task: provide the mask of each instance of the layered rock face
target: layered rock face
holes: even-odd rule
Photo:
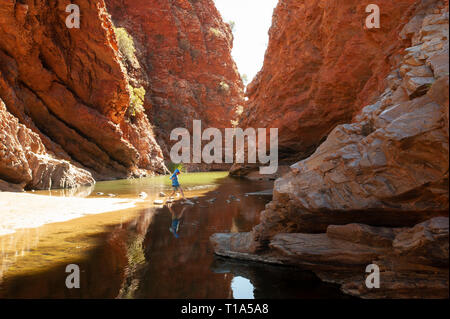
[[[166,172],[162,151],[155,138],[154,124],[167,156],[170,131],[176,127],[191,127],[193,119],[202,119],[204,126],[231,127],[235,107],[242,102],[242,82],[230,55],[232,36],[229,26],[222,21],[212,1],[119,1],[107,0],[108,7],[118,25],[113,25],[103,0],[77,2],[82,16],[80,29],[68,29],[65,24],[68,13],[65,9],[71,2],[23,1],[7,0],[0,9],[0,95],[6,106],[5,110],[38,135],[44,146],[42,151],[51,157],[71,162],[75,166],[97,179],[121,178]],[[30,188],[47,188],[50,183],[30,183],[18,170],[16,176],[10,172],[0,176],[5,182],[17,184]],[[134,39],[131,57],[122,51],[117,27],[126,27]],[[144,113],[130,108],[136,98],[135,89],[144,88]],[[76,185],[61,180],[50,185]],[[9,165],[7,157],[1,157],[0,162]]]
[[[355,0],[309,1],[281,0],[274,11],[272,27],[269,32],[269,45],[266,52],[263,68],[248,86],[246,92],[248,99],[240,120],[240,127],[270,127],[279,129],[279,151],[280,161],[289,165],[310,156],[336,125],[350,122],[355,113],[368,104],[374,102],[385,86],[385,78],[393,64],[397,63],[401,50],[409,45],[408,39],[399,39],[398,34],[411,15],[417,3],[415,0],[388,0],[379,5],[381,12],[381,29],[366,29],[365,20],[369,14],[364,9],[373,2]],[[236,175],[245,175],[249,172],[243,169],[243,165],[235,165],[231,172]]]
[[[5,110],[38,136],[43,145],[42,154],[46,153],[51,158],[71,162],[70,170],[91,174],[96,179],[122,178],[167,172],[164,162],[164,154],[168,159],[171,129],[178,127],[191,128],[193,119],[202,120],[203,127],[230,127],[243,97],[243,85],[230,53],[233,39],[229,26],[223,22],[212,1],[128,1],[104,0],[76,2],[82,15],[80,29],[69,29],[66,25],[68,1],[59,1],[51,4],[46,1],[21,1],[7,0],[0,9],[0,95],[6,106]],[[33,183],[21,173],[28,168],[21,166],[15,175],[10,171],[0,176],[9,189],[58,187],[79,185],[61,180],[52,182]],[[0,162],[10,166],[8,157],[1,157]],[[109,13],[113,14],[115,26],[111,20]],[[39,177],[34,175],[30,178],[36,181]],[[31,167],[33,173],[37,167]]]
[[[389,85],[376,103],[366,106],[353,123],[337,126],[312,156],[291,166],[292,171],[275,182],[274,200],[266,209],[266,228],[260,233],[270,234],[269,228],[280,232],[278,220],[271,227],[270,211],[290,223],[282,229],[293,231],[323,232],[330,223],[367,222],[371,224],[398,226],[411,226],[433,215],[446,213],[448,206],[448,18],[446,11],[441,13],[425,15],[422,26],[417,31],[419,36],[405,52],[404,57],[388,76]]]
[[[40,137],[22,124],[19,124],[17,119],[8,112],[2,100],[0,99],[0,185],[0,189],[4,190],[17,191],[26,187],[39,189],[60,188],[71,188],[80,185],[86,185],[93,184],[94,180],[89,172],[78,168],[63,160],[57,160],[48,155]]]
[[[73,162],[75,165],[91,172],[96,179],[124,178],[132,175],[139,176],[143,174],[165,171],[161,151],[154,138],[150,124],[146,116],[139,116],[131,121],[125,116],[130,103],[130,91],[128,85],[128,77],[119,55],[113,29],[103,1],[81,1],[77,3],[82,14],[80,29],[66,27],[66,8],[70,1],[61,1],[50,4],[46,1],[18,1],[9,0],[0,7],[0,96],[5,103],[8,111],[39,136],[51,156]]]
[[[134,40],[136,50],[135,55],[141,67],[137,68],[132,63],[128,63],[129,72],[135,74],[138,82],[147,92],[144,105],[147,114],[155,127],[159,142],[166,156],[170,155],[170,147],[176,141],[170,141],[170,133],[175,128],[187,128],[192,131],[192,120],[202,120],[202,127],[233,128],[233,123],[243,102],[243,85],[235,64],[231,57],[233,37],[229,25],[223,22],[212,0],[189,1],[185,0],[168,1],[146,0],[106,0],[108,9],[116,26],[125,28]]]
[[[291,172],[276,180],[273,200],[262,213],[261,222],[251,233],[232,235],[217,235],[212,238],[217,254],[276,263],[290,263],[313,269],[321,278],[343,284],[342,289],[346,292],[364,297],[448,297],[448,158],[449,60],[448,23],[448,2],[444,4],[437,1],[417,1],[409,21],[398,34],[400,40],[410,41],[410,46],[397,58],[385,80],[385,90],[373,103],[364,107],[351,124],[338,125],[310,157],[291,166]],[[381,269],[381,289],[367,289],[364,283],[365,266],[376,263]],[[361,97],[368,92],[367,87],[352,93]],[[342,78],[353,78],[352,68]],[[295,99],[298,92],[294,90],[289,93]],[[377,58],[388,60],[389,54]],[[355,266],[359,269],[355,279]],[[341,108],[352,106],[344,103]]]
[[[437,217],[410,228],[375,227],[362,224],[330,225],[325,233],[316,234],[298,233],[281,233],[274,236],[270,243],[270,250],[259,254],[250,253],[246,247],[250,233],[216,234],[211,237],[217,254],[223,256],[275,264],[292,265],[313,271],[324,281],[340,284],[342,292],[365,298],[448,298],[449,221],[447,217]],[[380,273],[380,287],[370,289],[366,284],[367,274],[366,267],[371,264],[378,266]]]

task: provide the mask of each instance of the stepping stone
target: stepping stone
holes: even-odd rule
[[[265,190],[257,192],[246,193],[245,196],[273,196],[273,190],[271,189],[267,189],[269,190]]]
[[[188,199],[185,199],[183,202],[183,203],[191,205],[195,205],[195,203]]]
[[[142,191],[139,195],[139,197],[143,199],[147,197],[148,196],[147,193],[143,192]]]

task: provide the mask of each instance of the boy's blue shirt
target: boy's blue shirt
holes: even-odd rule
[[[172,184],[173,186],[177,186],[179,185],[178,178],[176,173],[174,173],[171,177],[170,179],[172,180]]]

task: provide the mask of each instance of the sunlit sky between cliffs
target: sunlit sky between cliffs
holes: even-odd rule
[[[220,12],[225,22],[235,21],[235,24],[233,32],[234,36],[234,43],[232,55],[241,74],[247,74],[249,83],[261,68],[263,64],[264,56],[268,43],[268,31],[271,25],[273,11],[279,0],[214,0],[217,8]]]

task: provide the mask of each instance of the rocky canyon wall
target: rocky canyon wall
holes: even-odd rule
[[[403,49],[410,45],[410,39],[405,36],[399,38],[399,32],[408,21],[418,1],[413,0],[386,0],[381,3],[381,28],[368,30],[364,23],[368,14],[364,10],[371,1],[349,0],[312,1],[280,0],[274,12],[272,25],[269,32],[269,44],[265,55],[264,66],[247,88],[246,93],[248,100],[240,120],[240,127],[271,127],[279,129],[279,155],[282,163],[290,164],[310,156],[336,125],[350,122],[352,118],[363,106],[374,102],[385,87],[385,78],[393,65],[398,63]],[[238,165],[234,170],[236,175],[243,175],[238,171],[243,167]]]
[[[385,1],[380,7],[385,29],[369,31],[360,26],[350,37],[359,44],[348,52],[341,64],[331,63],[322,52],[332,53],[325,46],[314,52],[312,43],[323,40],[319,22],[317,32],[289,34],[282,32],[299,17],[323,20],[323,8],[338,2],[318,2],[281,1],[275,13],[271,36],[287,45],[283,48],[269,45],[265,66],[250,91],[249,121],[257,121],[258,110],[267,107],[275,94],[280,94],[282,116],[279,121],[275,116],[270,126],[281,126],[280,138],[284,146],[287,139],[298,146],[305,145],[305,136],[315,136],[315,144],[327,130],[332,130],[311,156],[290,166],[290,172],[275,181],[272,201],[261,214],[261,222],[250,233],[234,234],[217,234],[211,238],[219,255],[284,264],[294,264],[314,271],[325,280],[341,284],[344,292],[368,298],[393,297],[448,298],[448,203],[449,136],[448,125],[449,95],[449,26],[448,1],[420,0],[400,2]],[[326,74],[324,69],[294,63],[283,73],[289,51],[308,56],[306,60],[317,59],[316,66],[327,61],[334,65]],[[381,268],[381,289],[367,289],[364,282],[366,266],[373,263]],[[342,39],[341,53],[349,46],[345,31],[353,22],[347,19],[350,15],[336,21],[333,43]],[[283,130],[288,107],[293,114],[310,114],[315,116],[290,116],[295,123]],[[383,17],[383,12],[409,17],[393,24]],[[354,121],[335,126],[339,113]],[[293,40],[300,35],[308,41],[298,46]],[[308,91],[302,91],[304,86],[290,86],[307,80]],[[397,2],[403,11],[395,11]],[[267,73],[270,65],[276,73]],[[287,129],[292,135],[281,135]],[[302,131],[289,130],[302,126]],[[361,102],[366,105],[358,112]],[[309,45],[311,50],[304,49],[304,45]],[[368,37],[374,41],[363,42]],[[295,73],[306,76],[293,77]]]
[[[47,154],[46,149],[38,135],[19,122],[15,117],[8,112],[2,100],[0,98],[0,155],[2,160],[0,162],[0,189],[14,191],[20,191],[26,186],[38,189],[61,188],[71,188],[79,185],[92,184],[94,181],[90,173],[71,165],[68,161],[55,159]]]
[[[80,7],[81,19],[80,28],[68,29],[66,24],[68,0],[48,1],[4,0],[0,7],[0,97],[2,101],[2,126],[10,129],[2,131],[2,151],[0,159],[0,178],[6,186],[1,189],[43,188],[79,185],[105,179],[136,177],[166,172],[163,150],[167,157],[170,132],[175,127],[190,127],[193,119],[203,120],[205,126],[228,127],[234,118],[233,110],[242,101],[242,83],[230,54],[232,38],[230,27],[223,22],[212,1],[144,1],[82,0],[74,2]],[[65,167],[71,182],[67,183],[60,173],[57,177],[47,162],[29,161],[31,154],[44,155]],[[19,128],[31,136],[34,142],[39,144],[39,151],[29,150],[26,142],[20,136],[19,144],[10,142],[18,138],[15,134]],[[35,175],[36,171],[45,171],[45,177]],[[21,161],[10,161],[21,153]],[[20,144],[24,150],[16,148]]]
[[[39,136],[48,153],[52,157],[66,160],[83,169],[91,172],[96,179],[121,178],[155,172],[164,172],[162,154],[151,133],[151,127],[146,117],[140,117],[133,123],[125,116],[130,103],[130,93],[128,87],[128,78],[119,56],[112,26],[103,1],[77,1],[82,16],[80,29],[66,27],[66,8],[70,1],[17,1],[9,0],[2,3],[0,13],[0,95],[10,113]],[[133,135],[138,135],[139,144],[134,143]],[[34,185],[25,184],[26,188],[34,188]],[[9,159],[2,156],[2,162]]]
[[[228,128],[233,126],[232,122],[238,117],[239,106],[243,104],[243,84],[234,62],[231,57],[231,51],[233,44],[233,36],[229,25],[223,21],[212,0],[145,1],[141,0],[105,0],[116,26],[125,28],[133,38],[136,45],[136,55],[141,70],[134,70],[140,83],[147,91],[144,107],[153,125],[165,155],[167,156],[174,141],[170,141],[170,134],[173,128],[187,128],[192,130],[192,120],[202,120],[202,127]],[[131,64],[130,69],[135,69]]]

